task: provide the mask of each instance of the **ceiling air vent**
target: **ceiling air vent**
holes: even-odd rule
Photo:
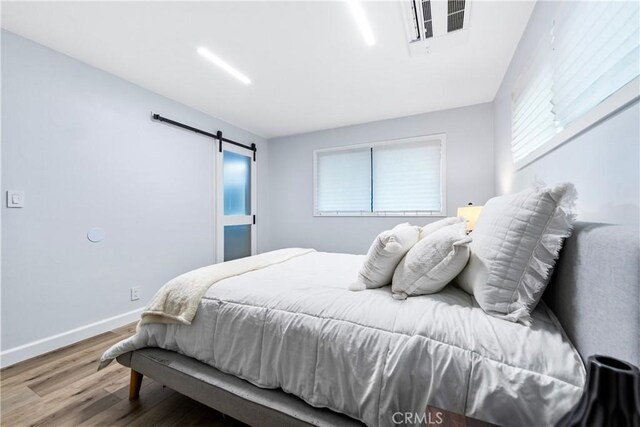
[[[422,4],[424,25],[424,29],[425,39],[433,37],[433,26],[431,8],[431,0],[422,0]]]
[[[451,47],[466,41],[468,37],[469,17],[470,0],[405,0],[401,3],[405,20],[410,53],[413,57],[429,53],[433,48],[439,49],[443,45],[443,49]]]
[[[464,21],[465,0],[448,0],[447,32],[450,32],[462,29]]]

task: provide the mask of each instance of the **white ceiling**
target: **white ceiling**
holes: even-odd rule
[[[363,4],[377,41],[372,48],[365,43],[345,2],[243,2],[12,2],[2,1],[2,27],[158,93],[266,137],[287,135],[492,101],[533,8],[532,1],[473,1],[468,41],[452,49],[435,51],[422,59],[409,56],[400,5],[396,2],[367,2]],[[252,85],[243,84],[206,61],[195,52],[203,45],[252,79]]]

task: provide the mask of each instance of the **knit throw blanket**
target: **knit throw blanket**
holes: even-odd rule
[[[261,269],[314,251],[313,249],[291,248],[286,248],[204,267],[183,274],[166,283],[154,296],[149,304],[142,313],[141,323],[172,323],[190,325],[197,311],[200,301],[210,286],[221,280],[248,272]]]

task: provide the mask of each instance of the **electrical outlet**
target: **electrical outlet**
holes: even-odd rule
[[[24,191],[10,190],[6,192],[6,202],[8,208],[24,208]]]
[[[130,290],[130,297],[131,301],[135,301],[140,299],[140,288],[138,287],[132,287]]]

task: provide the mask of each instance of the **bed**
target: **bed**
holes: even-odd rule
[[[578,222],[572,237],[567,241],[544,302],[534,311],[532,327],[512,323],[486,315],[471,296],[450,285],[441,293],[399,301],[391,298],[388,287],[359,293],[345,290],[361,264],[362,256],[312,252],[269,267],[222,280],[206,291],[191,326],[170,324],[141,324],[136,335],[112,347],[105,356],[132,368],[131,398],[136,396],[142,374],[251,425],[356,425],[383,426],[396,425],[392,414],[423,412],[428,405],[500,425],[551,425],[579,399],[586,377],[581,359],[593,353],[605,353],[638,364],[638,230],[632,228]]]

